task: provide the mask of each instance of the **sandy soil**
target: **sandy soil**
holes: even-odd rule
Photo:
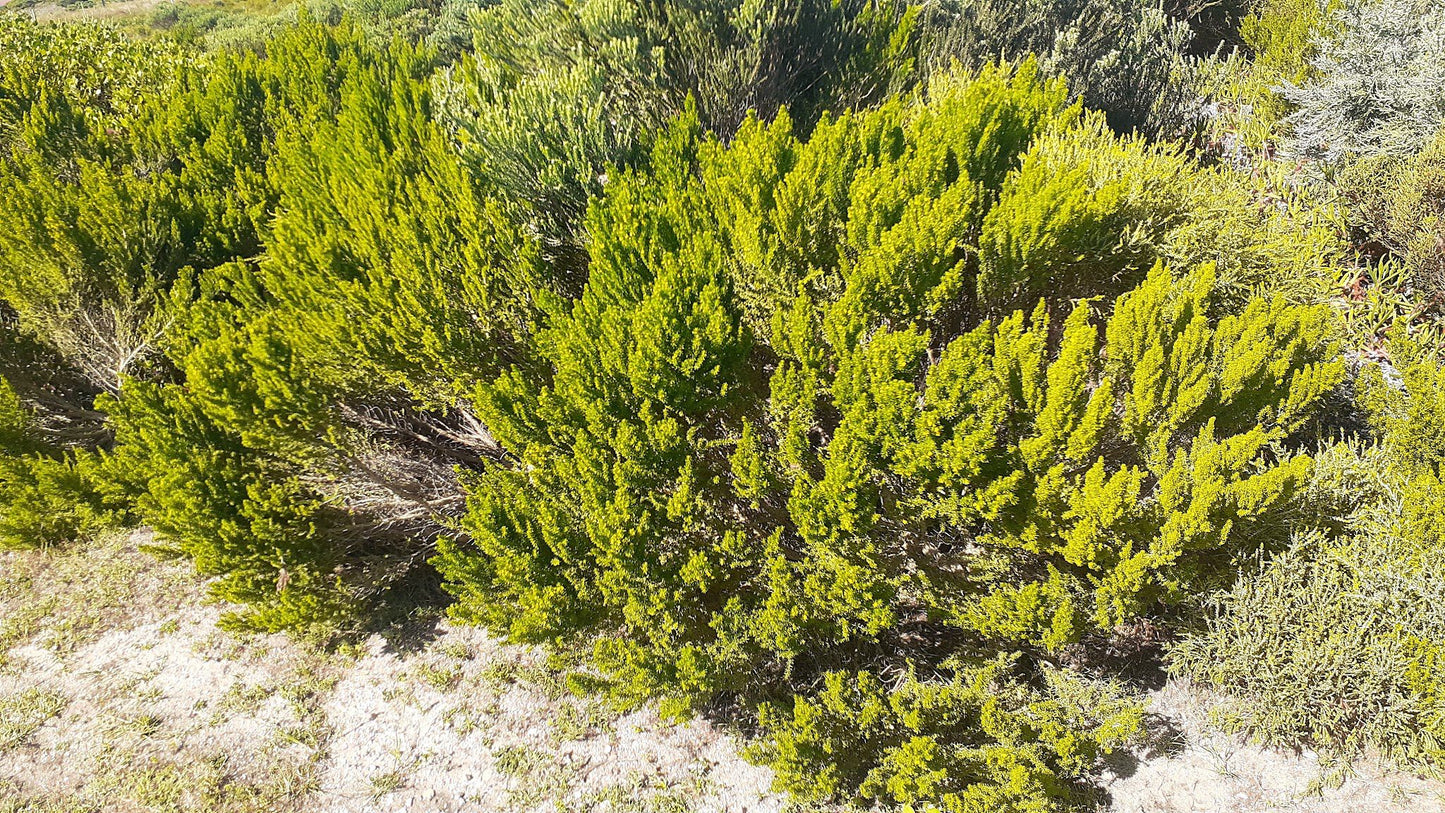
[[[58,699],[56,711],[10,748],[0,747],[0,798],[23,810],[181,810],[428,811],[627,810],[780,811],[783,800],[768,793],[768,772],[742,761],[729,737],[703,723],[669,724],[648,711],[621,715],[568,694],[537,652],[501,645],[478,630],[441,625],[423,642],[400,641],[401,649],[376,636],[354,651],[327,654],[278,636],[238,636],[218,629],[219,608],[205,605],[184,565],[157,562],[136,549],[146,538],[140,535],[92,553],[67,556],[3,553],[0,580],[19,587],[0,592],[0,617],[24,616],[17,606],[49,591],[61,581],[90,594],[83,581],[134,580],[136,588],[89,605],[101,615],[78,624],[66,613],[67,595],[12,642],[0,680],[0,709],[37,691]]]
[[[54,2],[43,2],[23,11],[40,21],[48,21],[82,19],[115,20],[128,16],[147,13],[165,4],[177,0],[106,0],[105,4],[85,7],[66,7]],[[1,9],[15,0],[0,0]]]
[[[1323,772],[1316,755],[1260,747],[1214,729],[1209,723],[1209,699],[1175,682],[1150,695],[1155,745],[1138,753],[1116,756],[1103,784],[1113,797],[1111,810],[1117,813],[1254,813],[1258,811],[1291,811],[1295,813],[1364,813],[1445,811],[1445,784],[1400,773],[1371,760],[1356,764],[1341,785],[1321,781]]]
[[[770,773],[743,760],[732,737],[705,723],[669,724],[650,711],[625,714],[569,694],[538,652],[499,643],[478,630],[439,624],[412,639],[374,637],[348,652],[323,652],[280,636],[241,636],[219,629],[220,608],[208,605],[185,564],[157,560],[138,549],[149,540],[143,532],[71,553],[0,553],[0,813],[78,813],[82,811],[304,811],[308,813],[383,811],[715,811],[719,813],[781,813],[786,801],[769,792]],[[1254,747],[1208,727],[1208,700],[1172,684],[1152,696],[1156,745],[1113,760],[1103,782],[1118,813],[1289,811],[1376,813],[1380,811],[1445,811],[1445,786],[1368,765],[1335,789],[1314,787],[1320,771],[1314,757]]]

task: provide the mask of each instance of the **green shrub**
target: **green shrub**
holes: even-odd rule
[[[98,457],[92,452],[68,450],[46,442],[44,430],[10,385],[0,378],[0,548],[48,547],[81,541],[116,524],[121,518],[101,492]]]
[[[134,500],[137,513],[179,552],[193,559],[199,574],[218,577],[210,589],[217,598],[246,606],[229,614],[228,623],[264,631],[326,629],[348,620],[352,610],[342,580],[344,514],[330,507],[300,476],[295,466],[280,456],[258,449],[182,387],[131,381],[119,397],[101,401],[116,426],[116,450],[105,462],[109,487]]]
[[[1364,239],[1382,247],[1402,261],[1410,273],[1417,298],[1436,306],[1445,303],[1445,129],[1441,129],[1419,152],[1406,158],[1378,155],[1352,161],[1340,174],[1339,187],[1351,205],[1353,218]]]
[[[1270,743],[1319,747],[1337,770],[1370,749],[1401,759],[1439,764],[1445,753],[1445,663],[1440,660],[1445,641],[1445,583],[1437,567],[1445,547],[1445,485],[1439,480],[1445,445],[1439,428],[1445,411],[1445,373],[1398,332],[1391,348],[1402,370],[1394,382],[1376,365],[1361,375],[1362,399],[1381,438],[1377,444],[1336,444],[1322,453],[1310,487],[1312,510],[1303,517],[1293,547],[1246,575],[1221,600],[1208,628],[1183,639],[1169,655],[1175,672],[1221,690],[1227,698],[1219,719]]]
[[[1035,55],[1046,74],[1068,77],[1072,89],[1088,108],[1105,112],[1112,127],[1121,134],[1137,130],[1151,136],[1168,138],[1187,134],[1198,124],[1203,61],[1189,55],[1192,36],[1188,23],[1170,16],[1160,4],[1143,0],[946,0],[926,5],[922,36],[926,70],[946,69],[955,60],[972,69],[999,58],[1017,61]]]
[[[592,643],[600,681],[622,700],[664,696],[674,711],[698,707],[725,693],[745,704],[766,703],[763,751],[785,778],[824,774],[834,795],[898,801],[947,794],[956,810],[992,803],[1033,810],[1133,727],[1127,706],[1051,706],[1042,674],[994,659],[1009,651],[1053,661],[1065,647],[1096,645],[1131,620],[1188,608],[1227,578],[1235,556],[1284,535],[1284,520],[1311,463],[1280,446],[1340,379],[1323,310],[1258,299],[1233,316],[1212,313],[1213,272],[1205,266],[1176,282],[1166,269],[1129,268],[1142,283],[1111,306],[1056,299],[990,323],[973,310],[970,245],[1029,148],[1075,120],[1064,89],[1027,65],[935,80],[929,99],[826,120],[801,141],[786,121],[746,124],[729,145],[700,136],[695,118],[679,120],[656,144],[647,172],[619,176],[588,213],[590,274],[584,294],[537,336],[546,376],[518,369],[477,390],[478,411],[513,459],[471,478],[465,538],[444,542],[436,562],[458,600],[452,614],[523,641]],[[917,681],[885,694],[879,681],[913,666]]]
[[[0,320],[0,547],[19,548],[59,545],[82,541],[128,519],[123,505],[102,495],[104,481],[95,451],[109,439],[103,416],[92,408],[96,390],[52,352],[15,330],[12,320]]]
[[[160,326],[156,306],[179,269],[229,242],[227,231],[204,229],[201,210],[225,205],[175,173],[146,171],[157,158],[138,135],[145,90],[158,91],[161,99],[176,89],[176,75],[187,63],[164,49],[134,44],[107,29],[38,27],[0,20],[0,52],[0,121],[0,192],[7,204],[0,213],[0,298],[16,313],[20,329],[55,349],[98,386],[116,388],[121,375],[153,355]]]
[[[1425,564],[1438,547],[1437,386],[1427,365],[1405,369],[1406,400],[1381,383],[1363,389],[1393,466],[1367,499],[1343,493],[1369,464],[1328,450],[1320,472],[1298,441],[1343,377],[1329,312],[1320,306],[1343,250],[1337,210],[1290,179],[1199,166],[1184,149],[1144,139],[1188,130],[1210,61],[1187,56],[1187,25],[1135,0],[917,4],[868,0],[496,2],[474,10],[473,54],[459,60],[461,1],[440,22],[406,0],[367,0],[348,21],[335,4],[237,23],[174,15],[177,38],[228,46],[204,55],[95,28],[46,28],[0,21],[0,545],[55,544],[134,515],[211,578],[216,598],[242,605],[227,622],[272,632],[351,626],[430,553],[457,600],[452,614],[522,641],[591,648],[586,680],[624,703],[660,697],[670,713],[725,707],[741,713],[781,786],[803,797],[963,810],[1054,810],[1085,801],[1089,773],[1142,724],[1138,703],[1097,676],[1132,624],[1191,620],[1248,556],[1302,540],[1175,656],[1244,698],[1264,698],[1276,717],[1247,724],[1273,735],[1398,742],[1406,722],[1434,749],[1441,637],[1427,624],[1407,634],[1371,616],[1366,640],[1333,629],[1339,585],[1367,580],[1392,612],[1434,599]],[[1358,203],[1407,262],[1427,262],[1433,152],[1388,171],[1412,174],[1388,204]],[[1355,682],[1388,707],[1363,723],[1288,700],[1315,666],[1295,642],[1378,657],[1385,667],[1339,672],[1319,697]],[[1294,70],[1289,53],[1315,26],[1277,3],[1244,26],[1263,72]],[[1252,619],[1264,618],[1294,672],[1237,675]],[[1335,83],[1328,45],[1309,88]]]
[[[124,508],[107,497],[98,452],[109,440],[103,417],[93,406],[100,388],[118,386],[121,371],[146,361],[157,326],[152,308],[168,274],[173,273],[179,232],[189,228],[180,193],[171,183],[147,181],[135,176],[136,151],[120,130],[134,126],[148,93],[169,93],[191,60],[170,45],[131,42],[114,30],[97,25],[41,26],[15,16],[0,14],[0,195],[6,202],[0,213],[0,418],[0,547],[49,546],[81,541],[125,519]]]
[[[347,396],[375,396],[398,390],[418,401],[442,405],[496,370],[502,359],[517,360],[539,305],[534,299],[552,287],[535,241],[513,224],[455,154],[440,127],[430,119],[434,104],[428,51],[398,43],[384,50],[373,48],[355,30],[312,27],[309,38],[289,36],[272,44],[287,43],[287,51],[268,60],[268,72],[278,78],[338,70],[326,120],[310,121],[279,138],[268,182],[279,193],[266,244],[266,258],[256,271],[262,311],[286,326],[284,342],[314,371]]]
[[[63,25],[36,25],[23,15],[0,14],[0,153],[8,153],[27,117],[46,118],[30,111],[45,98],[63,97],[67,107],[80,111],[90,125],[101,125],[123,119],[151,94],[165,91],[191,59],[183,51],[165,43],[133,41],[112,28],[86,21]],[[39,149],[48,149],[68,143],[63,137],[37,142]]]
[[[1339,9],[1342,0],[1256,0],[1249,14],[1241,20],[1240,31],[1241,39],[1251,52],[1254,67],[1271,86],[1278,83],[1303,84],[1312,74],[1311,62],[1318,50],[1320,37],[1326,24]]]
[[[824,800],[848,790],[858,775],[864,777],[857,791],[863,797],[950,813],[1062,810],[1071,801],[1082,802],[1087,798],[1068,779],[1093,767],[1100,756],[1127,743],[1140,729],[1142,714],[1138,705],[1119,699],[1110,687],[1092,685],[1062,670],[1044,670],[1041,689],[1021,684],[1011,677],[1012,659],[1003,659],[955,671],[947,680],[922,681],[912,674],[892,688],[870,673],[828,672],[818,693],[794,697],[790,709],[764,705],[759,718],[767,739],[752,755],[768,762],[777,773],[776,784],[802,800]]]
[[[1168,235],[1189,221],[1195,184],[1189,182],[1195,170],[1175,148],[1154,146],[1136,138],[1120,139],[1107,131],[1101,118],[1093,118],[1081,127],[1050,134],[1036,143],[1004,186],[999,204],[990,211],[980,231],[980,297],[997,306],[1026,304],[1043,296],[1084,296],[1123,292],[1138,282],[1144,272],[1159,256]]]
[[[1283,121],[1294,109],[1282,93],[1311,79],[1321,39],[1331,30],[1331,22],[1341,5],[1340,0],[1252,0],[1238,22],[1239,49],[1210,64],[1202,80],[1211,100],[1210,119],[1206,125],[1207,145],[1241,167],[1253,167],[1268,163],[1286,132]]]
[[[998,203],[985,218],[979,240],[979,299],[993,308],[1024,305],[1046,294],[1056,299],[1115,294],[1134,286],[1156,259],[1181,269],[1212,263],[1218,272],[1219,295],[1237,309],[1254,296],[1284,296],[1293,302],[1322,304],[1337,299],[1349,249],[1345,214],[1330,196],[1305,186],[1283,166],[1266,164],[1247,174],[1225,167],[1202,167],[1175,147],[1110,134],[1097,116],[1088,116],[1080,126],[1057,129],[1036,142],[1004,185]]]
[[[424,404],[442,411],[454,403],[459,381],[478,380],[524,333],[531,304],[520,291],[543,290],[525,242],[480,195],[430,118],[430,57],[425,49],[398,42],[379,50],[357,26],[303,22],[270,42],[264,59],[242,54],[217,56],[214,69],[196,78],[182,109],[200,111],[169,134],[184,157],[225,147],[230,131],[211,129],[227,115],[209,116],[227,92],[256,135],[226,154],[244,158],[217,170],[222,181],[256,193],[245,215],[264,244],[264,259],[243,255],[178,275],[165,300],[167,377],[129,380],[105,407],[117,435],[109,469],[142,518],[215,581],[216,596],[245,606],[230,621],[263,630],[335,628],[402,576],[420,544],[412,531],[436,532],[425,489],[448,486],[452,460],[466,458],[451,438],[429,439],[430,424],[387,423],[388,415]],[[408,432],[428,456],[391,465],[397,442],[384,439]]]
[[[549,241],[570,241],[589,200],[601,192],[612,166],[629,166],[643,156],[654,133],[693,99],[705,127],[727,134],[738,128],[752,110],[769,117],[785,104],[805,126],[823,111],[874,102],[911,76],[912,12],[892,0],[795,0],[761,3],[678,0],[662,4],[593,0],[580,2],[505,0],[482,9],[473,18],[476,54],[445,74],[443,116],[473,167]]]
[[[363,479],[365,487],[407,491],[397,473],[411,464],[427,489],[450,486],[450,456],[381,470],[366,456],[408,426],[355,427],[381,409],[423,401],[449,408],[459,388],[481,379],[525,332],[532,305],[525,292],[546,290],[527,257],[536,250],[479,193],[431,117],[429,51],[401,43],[377,49],[357,27],[302,21],[268,43],[265,55],[225,52],[202,62],[184,62],[150,95],[138,95],[124,111],[112,111],[96,96],[39,95],[26,113],[12,149],[0,159],[0,186],[15,205],[0,213],[0,297],[14,312],[19,337],[68,362],[91,386],[57,404],[52,385],[34,386],[34,363],[22,354],[0,358],[6,377],[21,384],[27,404],[50,410],[39,423],[59,428],[77,412],[116,435],[98,488],[136,505],[137,514],[218,580],[217,595],[255,607],[236,616],[264,629],[334,624],[361,596],[375,596],[394,575],[398,546],[412,525],[434,523],[425,510],[409,524],[357,508],[340,479]],[[12,517],[40,509],[39,495],[92,468],[28,462],[5,479]],[[432,495],[396,496],[408,518]],[[442,438],[426,450],[468,454],[453,438]],[[98,388],[112,392],[101,416],[91,402]],[[102,431],[81,448],[106,449],[112,440]],[[55,55],[41,48],[38,65]]]
[[[1440,654],[1445,642],[1445,619],[1440,612],[1445,591],[1437,566],[1442,552],[1439,528],[1442,485],[1432,472],[1402,478],[1376,449],[1357,453],[1340,449],[1321,458],[1321,468],[1345,465],[1364,470],[1336,485],[1342,494],[1377,495],[1356,511],[1345,533],[1305,532],[1288,551],[1270,560],[1260,572],[1243,577],[1221,601],[1219,611],[1207,630],[1184,639],[1170,653],[1175,672],[1220,690],[1226,700],[1216,714],[1219,722],[1273,744],[1317,747],[1336,770],[1371,749],[1405,760],[1439,763],[1445,752],[1445,699],[1440,692],[1445,683]]]
[[[1191,178],[1187,219],[1161,242],[1160,256],[1170,263],[1185,266],[1211,261],[1218,268],[1221,291],[1237,306],[1253,296],[1283,296],[1295,303],[1338,304],[1342,278],[1349,274],[1352,260],[1347,215],[1332,192],[1303,184],[1296,166],[1266,161],[1245,172],[1218,166]]]

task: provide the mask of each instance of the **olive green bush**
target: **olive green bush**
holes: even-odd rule
[[[872,673],[829,672],[818,692],[794,699],[791,711],[764,705],[759,716],[770,737],[752,753],[775,768],[778,785],[801,799],[827,799],[861,779],[857,793],[866,798],[920,805],[920,809],[955,812],[1059,809],[1071,800],[1085,800],[1088,794],[1068,781],[1067,775],[1087,774],[1103,754],[1130,741],[1139,730],[1143,713],[1137,703],[1121,698],[1113,687],[1086,682],[1061,670],[1043,669],[1037,686],[1026,686],[1010,676],[1012,658],[1004,657],[978,667],[956,671],[941,680],[921,681],[911,672],[897,688],[886,686]]]
[[[1167,14],[1163,4],[1140,0],[948,0],[924,5],[922,28],[922,55],[927,73],[946,68],[955,60],[970,68],[1001,58],[1018,61],[1034,54],[1047,74],[1069,77],[1071,89],[1087,107],[1105,112],[1112,127],[1123,134],[1137,130],[1147,135],[1170,138],[1186,135],[1198,124],[1208,60],[1191,55],[1192,32],[1187,22]]]
[[[9,16],[0,17],[0,199],[0,324],[0,546],[21,547],[57,545],[94,535],[124,516],[123,506],[102,493],[105,484],[96,452],[109,442],[109,429],[93,401],[100,390],[118,388],[121,376],[155,358],[156,302],[184,253],[181,233],[192,231],[195,197],[173,183],[148,181],[135,173],[149,161],[135,143],[115,133],[137,124],[149,93],[173,91],[176,74],[190,64],[186,54],[163,44],[135,43],[101,26],[40,27]]]
[[[1441,723],[1439,650],[1445,633],[1438,610],[1445,586],[1429,562],[1438,561],[1439,547],[1420,547],[1386,529],[1336,539],[1317,533],[1302,536],[1289,551],[1274,558],[1260,575],[1242,581],[1225,597],[1221,614],[1208,631],[1173,648],[1173,668],[1194,680],[1222,690],[1228,700],[1216,714],[1216,721],[1272,744],[1312,746],[1340,767],[1370,749],[1409,760],[1439,761],[1445,736]],[[1439,500],[1440,493],[1417,482],[1396,498]]]
[[[58,388],[34,375],[35,363],[0,358],[6,377],[44,425],[90,421],[89,450],[108,450],[100,467],[106,499],[126,505],[212,576],[218,597],[252,606],[237,619],[265,630],[330,624],[387,583],[382,566],[418,525],[436,530],[424,505],[450,478],[446,456],[415,474],[420,483],[374,482],[417,468],[387,439],[408,427],[386,423],[391,413],[418,402],[439,403],[524,329],[528,298],[504,286],[514,273],[539,290],[514,227],[493,218],[430,116],[430,52],[402,43],[377,49],[357,27],[303,22],[268,42],[267,54],[222,53],[201,61],[177,63],[160,90],[121,112],[42,93],[23,117],[16,142],[0,168],[0,184],[11,196],[0,246],[0,296],[14,313],[16,336],[62,362],[84,386]],[[16,500],[67,480],[37,463],[7,476]],[[445,437],[429,447],[477,460],[464,444]]]
[[[165,90],[191,58],[184,51],[164,42],[137,42],[111,28],[96,24],[82,23],[60,26],[38,26],[19,15],[0,15],[0,147],[8,152],[31,110],[46,97],[60,96],[91,125],[112,122],[134,110],[149,94]],[[31,142],[41,150],[67,145],[68,139],[52,135],[52,139],[36,139]],[[34,115],[42,119],[48,116],[37,111]]]
[[[1253,67],[1274,83],[1283,82],[1298,85],[1308,80],[1313,72],[1311,62],[1318,52],[1322,29],[1340,8],[1341,0],[1256,0],[1240,24],[1240,37],[1253,54]]]
[[[273,56],[269,70],[282,77],[340,68],[323,121],[304,121],[278,139],[268,181],[277,194],[274,216],[267,228],[266,255],[255,272],[263,307],[248,308],[285,324],[291,349],[334,389],[369,396],[400,389],[418,401],[444,402],[457,386],[471,386],[504,359],[515,359],[537,307],[532,295],[550,286],[535,244],[507,219],[450,148],[441,129],[430,118],[433,102],[428,51],[399,43],[379,51],[354,34],[327,34],[335,40],[317,46],[299,37],[285,39],[309,65],[300,70]]]
[[[769,117],[785,104],[805,126],[822,112],[875,102],[911,78],[914,11],[893,0],[791,0],[769,3],[682,0],[661,4],[608,0],[579,2],[504,0],[480,11],[473,17],[476,53],[443,75],[443,116],[473,167],[508,202],[521,209],[520,218],[553,243],[570,240],[589,199],[601,192],[612,165],[627,166],[641,158],[654,134],[692,98],[705,127],[726,134],[736,129],[752,110]]]
[[[21,330],[53,348],[98,386],[115,389],[122,375],[154,351],[158,330],[155,306],[179,268],[231,235],[203,230],[198,210],[218,203],[174,174],[146,172],[159,158],[138,138],[127,137],[139,130],[144,89],[169,93],[184,59],[167,49],[131,43],[115,33],[99,27],[43,28],[3,18],[0,24],[0,196],[8,203],[0,211],[0,295],[17,318]]]
[[[1435,305],[1445,302],[1445,213],[1445,142],[1445,128],[1421,149],[1405,159],[1379,155],[1361,158],[1350,163],[1340,174],[1340,189],[1350,203],[1355,226],[1362,232],[1361,238],[1402,261],[1409,272],[1417,298]]]
[[[296,0],[289,2],[264,0],[260,2],[200,4],[164,3],[144,13],[122,17],[115,22],[119,27],[146,39],[167,40],[202,51],[247,51],[264,54],[269,42],[304,20],[319,21],[333,26],[346,22],[361,29],[372,44],[384,49],[394,38],[428,46],[438,64],[451,64],[472,46],[468,16],[484,5],[483,0]]]
[[[45,429],[8,383],[0,382],[0,548],[48,547],[84,540],[112,526],[121,519],[115,506],[102,491],[104,479],[99,470],[99,459],[91,452],[47,442]]]
[[[445,413],[455,402],[456,388],[494,368],[526,332],[532,290],[546,291],[531,245],[481,195],[431,116],[430,52],[400,41],[378,49],[358,27],[306,21],[269,42],[266,56],[222,55],[191,92],[248,110],[259,134],[251,160],[225,170],[241,189],[258,190],[250,217],[265,255],[240,254],[178,278],[168,298],[166,356],[172,373],[151,381],[131,379],[106,406],[117,433],[113,467],[145,518],[216,580],[214,594],[247,607],[231,620],[266,630],[335,626],[402,577],[437,526],[455,462],[478,463],[490,442],[483,430],[461,438],[445,420],[428,421],[427,409]],[[208,148],[229,131],[206,129],[180,132]]]

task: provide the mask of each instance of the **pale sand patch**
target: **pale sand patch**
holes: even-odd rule
[[[211,813],[370,813],[377,811],[520,813],[549,811],[782,813],[787,801],[769,792],[770,772],[741,759],[735,739],[705,721],[671,724],[649,709],[622,714],[568,693],[537,650],[501,644],[480,630],[441,623],[414,641],[369,638],[353,653],[322,652],[282,636],[239,636],[217,628],[221,610],[204,602],[203,591],[185,563],[157,560],[137,550],[150,536],[140,533],[63,554],[0,553],[0,702],[39,691],[58,710],[10,748],[0,748],[0,811],[193,811]],[[1116,813],[1256,813],[1365,813],[1445,811],[1445,786],[1367,763],[1339,787],[1314,791],[1319,762],[1313,757],[1252,746],[1209,727],[1207,699],[1175,684],[1151,695],[1158,746],[1114,759],[1103,783]]]
[[[1445,784],[1407,774],[1372,760],[1355,763],[1351,774],[1338,787],[1320,787],[1321,770],[1318,756],[1308,751],[1296,753],[1256,745],[1211,727],[1208,721],[1209,698],[1173,681],[1150,695],[1150,710],[1168,730],[1164,747],[1117,760],[1121,767],[1105,776],[1104,786],[1112,794],[1111,810],[1117,813],[1253,813],[1267,811],[1291,811],[1295,813],[1386,813],[1392,811],[1423,813],[1445,812]]]
[[[352,654],[324,653],[281,636],[239,636],[217,628],[221,610],[207,604],[184,564],[156,561],[136,549],[150,537],[141,534],[70,554],[0,553],[0,617],[67,582],[73,591],[11,643],[8,665],[0,675],[0,700],[35,685],[65,697],[63,709],[18,746],[0,752],[0,800],[81,810],[352,811],[695,810],[722,813],[778,813],[785,801],[768,791],[771,773],[742,760],[731,737],[705,722],[668,723],[649,710],[622,715],[567,693],[536,650],[500,644],[480,630],[441,624],[424,644],[399,652],[375,635]],[[131,585],[84,609],[86,635],[77,634],[70,614],[88,587],[75,579],[86,572],[109,584],[122,579]],[[70,630],[62,647],[53,648],[57,630]]]
[[[768,794],[769,772],[740,760],[730,739],[706,723],[667,724],[649,710],[615,717],[595,704],[532,684],[524,673],[545,674],[539,656],[522,648],[502,645],[478,630],[443,625],[437,639],[421,654],[402,656],[385,651],[379,638],[368,642],[368,653],[349,668],[325,706],[335,731],[323,772],[320,810],[345,813],[375,810],[380,800],[388,810],[485,811],[592,809],[608,796],[632,798],[684,794],[692,811],[782,811],[783,800]],[[394,771],[401,785],[377,798],[376,780]],[[492,675],[500,663],[521,670],[525,675],[511,680]],[[466,651],[462,657],[445,653]]]

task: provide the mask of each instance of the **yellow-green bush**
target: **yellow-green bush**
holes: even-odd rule
[[[114,525],[121,518],[113,505],[102,492],[103,477],[99,469],[100,461],[94,453],[85,449],[69,449],[47,441],[34,413],[23,404],[15,390],[7,383],[0,379],[0,548],[46,547],[80,541]]]
[[[330,628],[373,610],[430,555],[456,600],[452,614],[517,640],[591,651],[581,680],[625,703],[659,698],[668,712],[729,709],[756,735],[753,751],[798,796],[961,811],[1065,809],[1081,801],[1101,756],[1136,733],[1142,713],[1128,689],[1096,679],[1135,625],[1185,623],[1254,556],[1315,530],[1283,563],[1331,588],[1335,551],[1365,532],[1330,518],[1359,510],[1302,451],[1345,374],[1326,301],[1344,248],[1339,210],[1291,177],[1204,166],[1185,148],[1110,129],[1170,132],[1192,120],[1199,80],[1183,24],[1136,0],[1014,4],[793,0],[787,3],[589,1],[491,4],[475,17],[476,54],[438,73],[436,51],[350,23],[281,22],[260,49],[202,54],[91,33],[134,60],[97,75],[35,28],[5,20],[0,36],[46,49],[0,59],[0,319],[7,344],[0,359],[0,541],[25,543],[80,535],[126,506],[213,580],[215,596],[244,606],[228,620],[265,630]],[[1376,386],[1371,402],[1387,444],[1434,450],[1438,420]],[[1435,703],[1436,639],[1398,637],[1401,695]],[[919,76],[921,46],[940,58],[1018,51],[1020,62]],[[1299,39],[1295,25],[1259,18],[1262,61]],[[1402,538],[1434,539],[1423,509],[1400,521]],[[1219,625],[1220,664],[1246,652]],[[1424,470],[1407,479],[1416,496],[1436,493]],[[925,15],[956,39],[926,42]],[[1114,41],[1099,19],[1133,26]],[[1058,72],[1086,72],[1073,94]],[[405,2],[366,4],[384,17]]]
[[[1039,146],[1078,123],[1062,88],[1024,65],[936,79],[927,99],[829,119],[801,140],[786,121],[747,124],[729,144],[701,135],[694,119],[679,120],[656,145],[647,170],[616,177],[587,217],[591,274],[582,298],[555,314],[536,342],[542,364],[512,371],[476,391],[479,413],[512,458],[471,479],[464,537],[444,542],[437,563],[458,601],[451,612],[520,640],[591,645],[597,682],[625,701],[662,696],[673,710],[705,707],[721,694],[761,710],[764,754],[790,787],[823,776],[822,795],[893,803],[940,798],[952,809],[1045,809],[1132,728],[1138,712],[1101,694],[1094,705],[1049,700],[1077,679],[1028,665],[1107,640],[1120,624],[1190,608],[1228,579],[1235,557],[1286,535],[1286,521],[1311,462],[1283,445],[1342,378],[1323,309],[1258,298],[1234,315],[1214,310],[1215,277],[1209,265],[1175,278],[1147,252],[1107,251],[1128,241],[1131,218],[1042,218],[1027,232],[1062,252],[1080,230],[1106,273],[1078,274],[1073,285],[993,321],[971,304],[988,296],[970,246],[1011,199],[1035,149],[1074,178],[1091,181],[1092,152]],[[1140,164],[1180,166],[1178,155],[1125,144]],[[1116,300],[1068,301],[1091,287],[1101,293],[1142,280]],[[912,671],[913,681],[885,689],[883,675]],[[1079,142],[1114,141],[1087,123]]]
[[[1101,117],[1092,117],[1080,126],[1060,129],[1043,137],[1023,156],[1020,167],[1003,186],[999,203],[985,218],[979,238],[980,254],[979,288],[980,298],[996,307],[1027,304],[1048,293],[1051,297],[1100,295],[1128,290],[1158,257],[1168,235],[1188,221],[1195,200],[1194,167],[1175,147],[1150,144],[1140,138],[1119,138],[1108,131]]]

